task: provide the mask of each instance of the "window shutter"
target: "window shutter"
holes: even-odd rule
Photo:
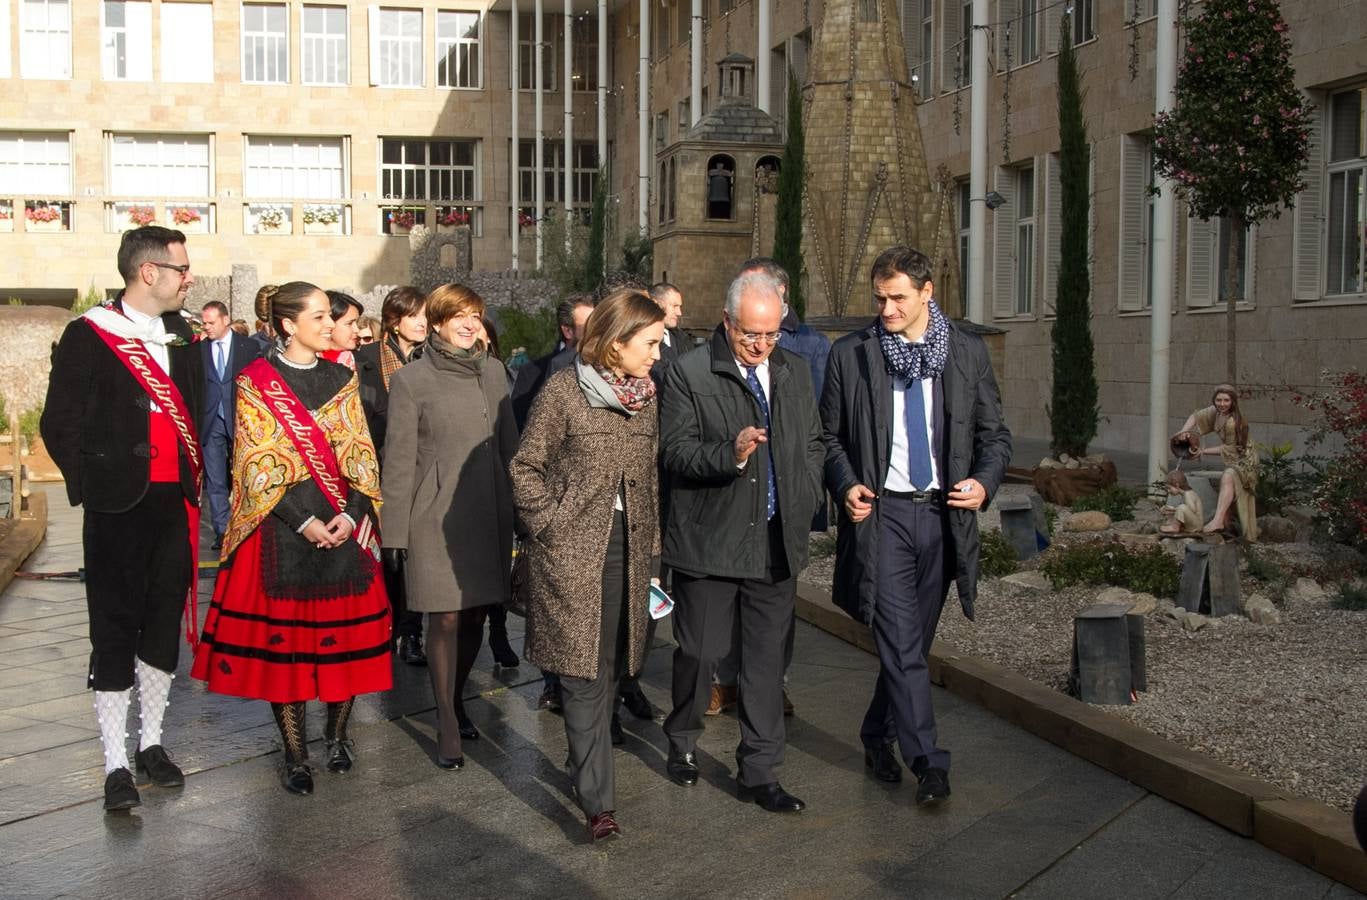
[[[992,313],[995,318],[1011,318],[1014,314],[1014,244],[1017,202],[1015,181],[1012,170],[998,166],[995,171],[994,184],[996,191],[1004,197],[1006,202],[993,211],[993,298]]]
[[[1007,31],[1009,27],[1010,37],[1010,54],[1013,65],[1019,65],[1021,40],[1020,35],[1021,27],[1019,5],[1020,0],[998,0],[998,24],[994,30],[996,37],[996,71],[1003,72],[1006,68]]]
[[[1118,287],[1117,309],[1121,311],[1141,310],[1144,306],[1142,292],[1143,270],[1147,257],[1146,248],[1142,245],[1143,225],[1146,212],[1148,174],[1145,170],[1144,140],[1128,135],[1121,135],[1120,196],[1120,216],[1117,283]]]
[[[1220,276],[1220,269],[1216,264],[1218,229],[1217,222],[1205,221],[1192,217],[1188,217],[1187,251],[1186,308],[1206,308],[1214,305],[1214,298],[1219,295],[1216,290],[1217,280]]]
[[[0,4],[0,78],[7,78],[12,76],[10,25],[10,3]],[[908,4],[912,0],[903,0]]]
[[[127,47],[127,79],[133,81],[152,81],[152,6],[151,2],[131,2],[125,4]]]
[[[807,38],[802,35],[798,35],[790,43],[791,67],[799,87],[805,84],[807,77],[809,42]]]
[[[1062,21],[1062,14],[1063,4],[1055,2],[1048,5],[1044,11],[1045,47],[1047,53],[1057,53],[1060,46],[1060,32]]]
[[[901,27],[907,71],[907,82],[911,84],[911,76],[921,64],[922,52],[920,45],[920,12],[921,0],[901,0]]]
[[[1061,185],[1059,155],[1051,152],[1044,157],[1046,170],[1044,211],[1045,223],[1043,274],[1043,308],[1047,316],[1054,316],[1058,279],[1058,271],[1061,255]]]
[[[1324,129],[1325,105],[1321,102],[1312,113],[1305,173],[1306,187],[1295,200],[1294,278],[1294,301],[1313,301],[1321,299],[1322,293],[1324,226]]]
[[[958,3],[950,3],[940,2],[942,44],[941,63],[941,91],[947,93],[952,92],[964,83],[962,77],[956,78],[956,65],[962,65],[964,47],[958,46],[961,39],[961,22],[962,10]]]
[[[368,18],[369,83],[373,86],[381,85],[381,64],[379,48],[380,24],[380,7],[372,5],[367,8]]]
[[[1250,225],[1248,228],[1245,281],[1246,287],[1244,301],[1249,304],[1256,304],[1256,287],[1257,261],[1256,256],[1258,229],[1256,225]]]

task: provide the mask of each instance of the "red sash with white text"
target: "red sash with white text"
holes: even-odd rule
[[[307,408],[275,369],[264,358],[257,358],[241,371],[258,390],[266,405],[284,430],[287,437],[297,450],[334,513],[344,513],[347,503],[345,496],[346,482],[336,455],[324,432]],[[356,523],[353,538],[375,563],[379,562],[381,555],[372,517],[366,514]]]
[[[203,465],[199,443],[180,391],[172,380],[153,359],[143,342],[134,338],[123,338],[105,330],[87,318],[92,330],[121,362],[139,385],[174,425],[178,440],[190,463],[197,501],[202,484]],[[197,587],[199,537],[199,507],[186,498],[185,505],[191,553],[191,575],[185,610],[187,640],[193,649],[198,646]]]

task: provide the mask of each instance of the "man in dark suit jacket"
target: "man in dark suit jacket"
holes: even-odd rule
[[[949,753],[938,746],[927,658],[951,580],[956,584],[964,614],[972,619],[979,557],[978,513],[998,489],[1011,454],[1011,438],[1002,417],[999,393],[985,344],[947,319],[934,303],[931,264],[926,255],[907,247],[892,247],[875,260],[870,278],[880,317],[869,326],[834,343],[828,362],[820,410],[827,453],[825,481],[840,506],[834,588],[834,600],[854,618],[871,625],[882,667],[861,731],[867,768],[881,781],[900,782],[902,773],[890,747],[895,739],[918,781],[917,803],[940,803],[949,797]]]
[[[260,343],[232,331],[228,308],[220,301],[210,301],[202,309],[203,339],[198,343],[204,375],[204,410],[200,436],[205,465],[204,480],[215,538],[214,549],[218,550],[228,523],[236,392],[235,379],[246,365],[261,355]]]
[[[178,656],[181,616],[193,585],[192,511],[199,503],[197,432],[203,406],[200,355],[190,344],[192,333],[179,313],[193,280],[182,232],[150,225],[124,233],[117,257],[126,288],[110,307],[96,307],[69,324],[56,348],[40,429],[45,445],[63,473],[70,503],[84,506],[83,538],[91,656],[89,672],[105,755],[105,809],[122,811],[141,804],[127,756],[128,711],[135,679],[139,689],[141,726],[136,765],[160,786],[181,786],[185,778],[161,745],[162,721]],[[135,370],[160,383],[160,404],[140,382]],[[181,402],[167,404],[176,391]]]
[[[651,375],[658,387],[662,384],[665,372],[682,354],[692,349],[692,345],[679,327],[683,311],[683,297],[678,287],[668,282],[658,282],[649,288],[649,296],[665,313],[664,321],[666,328],[660,347],[660,358],[652,368]]]
[[[573,363],[578,342],[582,336],[586,322],[594,307],[594,299],[585,293],[568,296],[558,304],[556,312],[559,340],[553,353],[528,362],[519,369],[510,397],[515,420],[520,431],[524,429],[535,397],[550,376]]]

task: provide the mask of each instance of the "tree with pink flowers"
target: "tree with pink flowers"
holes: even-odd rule
[[[1169,179],[1196,219],[1228,219],[1231,237],[1223,267],[1227,313],[1227,380],[1237,385],[1235,299],[1238,285],[1238,241],[1246,227],[1278,216],[1305,186],[1302,176],[1307,155],[1311,110],[1295,85],[1288,28],[1276,0],[1206,0],[1198,16],[1184,20],[1188,43],[1178,71],[1173,108],[1155,118],[1153,149],[1155,171]]]

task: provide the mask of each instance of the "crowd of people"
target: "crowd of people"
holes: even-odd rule
[[[194,655],[190,673],[214,692],[270,702],[284,747],[281,784],[296,795],[314,791],[304,704],[326,704],[325,768],[348,773],[359,756],[347,727],[356,696],[391,688],[393,660],[429,668],[437,723],[436,766],[461,769],[464,743],[480,736],[461,699],[487,630],[496,665],[518,666],[505,626],[510,606],[526,617],[524,656],[545,675],[540,706],[563,712],[573,793],[593,841],[618,834],[612,745],[621,741],[619,706],[644,719],[656,714],[637,682],[652,642],[661,590],[673,595],[671,708],[664,720],[667,777],[686,790],[699,782],[697,747],[706,716],[737,707],[737,794],[776,814],[802,811],[806,804],[781,785],[797,577],[807,563],[809,532],[826,528],[829,495],[837,511],[836,601],[872,629],[881,664],[860,734],[870,777],[900,783],[903,761],[916,778],[918,804],[939,804],[949,798],[949,756],[937,737],[926,658],[951,582],[971,619],[978,565],[977,514],[999,487],[1011,450],[986,346],[939,311],[926,255],[901,245],[880,254],[868,275],[877,318],[833,344],[800,322],[787,302],[787,273],[765,257],[741,264],[727,291],[721,322],[697,344],[679,328],[684,295],[671,283],[566,298],[557,308],[557,348],[510,373],[497,352],[497,328],[483,299],[464,285],[394,289],[374,322],[353,297],[299,281],[261,289],[254,334],[241,335],[221,302],[204,306],[202,334],[192,334],[182,313],[193,279],[184,233],[150,225],[124,234],[117,259],[124,291],[71,323],[57,346],[41,430],[74,505],[83,505],[91,646],[90,679],[105,753],[105,809],[127,810],[141,803],[125,740],[133,687],[143,717],[133,767],[155,786],[181,786],[185,777],[163,745],[161,725],[178,659],[181,617]],[[202,630],[194,597],[202,493],[221,565]]]

